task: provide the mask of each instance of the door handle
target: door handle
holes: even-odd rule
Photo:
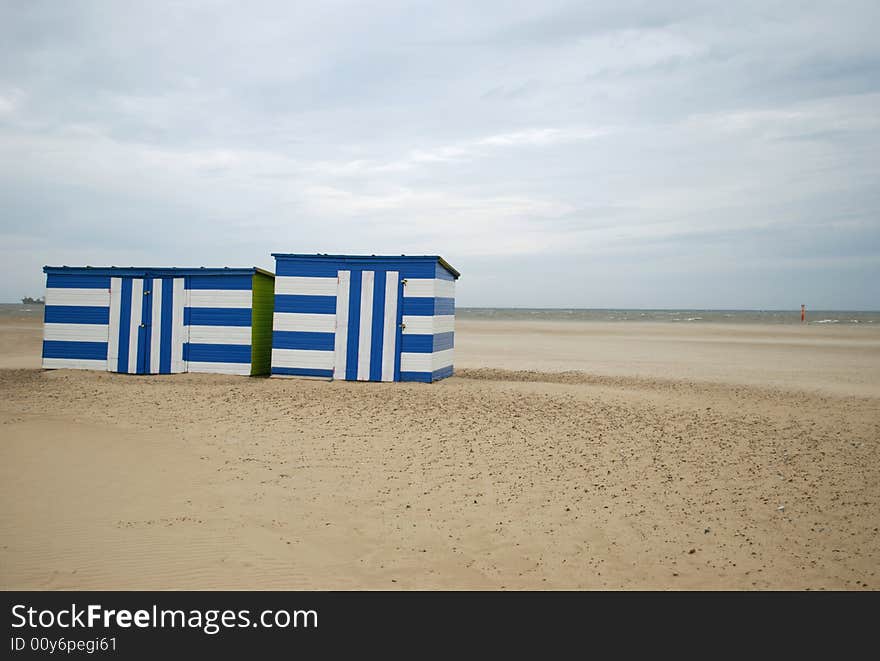
[[[142,323],[140,324],[140,328],[145,328],[146,326],[146,324]]]

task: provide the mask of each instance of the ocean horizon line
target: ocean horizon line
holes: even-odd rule
[[[468,306],[456,305],[456,310],[495,310],[540,311],[566,311],[570,310],[585,311],[619,311],[642,312],[679,312],[686,311],[719,312],[791,312],[800,313],[800,308],[713,308],[691,307],[659,307],[649,308],[627,307],[580,307],[576,306],[542,307],[518,306]],[[843,313],[847,312],[870,313],[880,313],[880,309],[840,308],[811,308],[807,307],[805,312],[809,313],[828,312]]]

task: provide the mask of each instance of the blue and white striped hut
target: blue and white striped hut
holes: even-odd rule
[[[268,374],[271,348],[271,325],[275,275],[257,268],[210,268],[48,267],[43,269],[47,276],[44,321],[43,367],[90,369],[137,374],[163,374],[185,372],[207,372],[248,375]]]
[[[452,375],[453,367],[455,281],[461,274],[439,256],[369,256],[276,254],[276,280],[271,369],[273,375],[303,376],[365,381],[412,381],[431,382]]]

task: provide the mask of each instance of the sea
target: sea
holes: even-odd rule
[[[662,322],[686,324],[730,323],[743,324],[801,324],[801,310],[729,310],[707,309],[654,309],[522,308],[478,308],[456,307],[456,317],[460,319],[489,320],[509,320],[607,322],[635,323],[642,322]],[[880,324],[880,311],[811,310],[807,309],[806,321],[811,324]]]
[[[687,324],[725,323],[748,324],[800,324],[800,310],[732,310],[688,309],[621,309],[559,308],[490,308],[456,307],[456,315],[459,319],[490,320],[505,320],[604,322],[636,323],[641,322],[663,322]],[[807,309],[807,322],[811,324],[880,324],[880,311],[811,310]],[[43,317],[43,305],[0,304],[0,316],[26,316]]]

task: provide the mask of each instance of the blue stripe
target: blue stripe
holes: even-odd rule
[[[435,315],[453,315],[455,310],[455,298],[436,298],[434,312]]]
[[[369,381],[381,381],[384,327],[385,307],[385,293],[386,271],[376,271],[374,277],[374,283],[372,313],[371,342],[369,374]]]
[[[335,334],[331,333],[292,331],[273,331],[272,347],[280,349],[301,349],[310,350],[333,351]]]
[[[273,367],[271,369],[271,374],[298,376],[306,376],[332,378],[333,374],[333,370],[328,370],[305,368]]]
[[[128,372],[129,352],[129,342],[131,310],[132,280],[129,278],[123,278],[121,282],[119,326],[118,363],[117,371],[123,373]]]
[[[348,329],[345,380],[357,380],[357,363],[359,351],[358,347],[359,343],[360,314],[362,281],[362,273],[358,271],[351,271],[350,282]]]
[[[412,334],[405,334],[402,336],[401,351],[408,353],[433,353],[434,339],[434,335]]]
[[[428,256],[380,256],[372,257],[345,255],[296,255],[274,254],[276,261],[276,275],[281,276],[336,277],[339,270],[362,271],[398,271],[401,278],[436,278],[438,261],[436,257]]]
[[[454,347],[454,332],[450,331],[451,332],[440,333],[434,335],[433,350],[435,352],[446,350]]]
[[[275,312],[296,313],[335,314],[336,310],[336,296],[319,296],[275,294]]]
[[[109,324],[109,307],[87,306],[46,306],[44,312],[44,323],[51,323],[105,324]]]
[[[417,316],[449,315],[454,314],[454,298],[409,297],[403,297],[403,314]]]
[[[417,372],[405,371],[401,373],[401,381],[431,383],[432,379],[432,372]]]
[[[197,275],[186,277],[185,285],[186,289],[193,290],[252,290],[253,275],[205,275],[203,276]]]
[[[442,379],[453,375],[453,366],[448,366],[431,372],[402,372],[400,380],[403,381],[410,381],[428,383]]]
[[[172,333],[173,301],[173,278],[162,278],[161,324],[160,337],[160,347],[159,370],[160,374],[167,374],[171,373],[171,355]]]
[[[339,261],[333,260],[324,261],[308,260],[292,260],[281,258],[276,258],[276,276],[330,277],[337,277],[338,273],[342,265]]]
[[[215,276],[226,277],[240,275],[252,277],[257,271],[256,267],[239,268],[221,267],[176,268],[160,267],[62,267],[44,266],[43,271],[49,275],[55,275],[63,277],[74,276],[99,277],[156,277]],[[266,272],[270,276],[274,275]]]
[[[436,264],[435,273],[435,278],[440,279],[451,281],[455,281],[455,277],[443,266],[441,264],[438,259]]]
[[[43,345],[43,358],[52,358],[87,359],[103,360],[107,360],[107,354],[108,342],[51,341],[44,340]]]
[[[110,277],[108,276],[61,274],[48,274],[46,288],[72,288],[95,289],[110,289]]]
[[[403,314],[413,316],[434,316],[434,298],[424,297],[408,297],[404,296],[402,302]]]
[[[186,307],[184,310],[184,325],[213,326],[229,326],[246,327],[251,325],[252,312],[250,308],[196,308]]]
[[[186,342],[183,347],[183,357],[185,361],[204,362],[245,363],[251,363],[251,345],[213,344],[190,343]]]
[[[150,372],[151,345],[152,301],[153,291],[152,293],[153,279],[148,277],[143,279],[143,291],[148,293],[142,296],[142,322],[139,331],[137,370],[137,374],[146,374]]]

